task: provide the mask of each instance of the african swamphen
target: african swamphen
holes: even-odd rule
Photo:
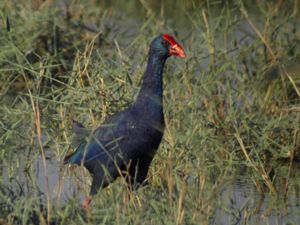
[[[79,123],[74,121],[73,126],[74,132],[78,135],[80,140],[76,151],[64,159],[64,163],[76,164],[80,165],[82,163],[93,176],[92,185],[90,195],[83,201],[83,207],[87,208],[91,201],[91,196],[96,194],[98,189],[106,187],[119,176],[124,175],[130,187],[136,188],[143,183],[146,178],[150,164],[158,148],[162,138],[164,130],[164,120],[162,100],[163,92],[163,83],[162,78],[164,65],[168,57],[173,55],[183,58],[185,57],[185,53],[182,47],[169,35],[160,35],[153,40],[150,47],[148,59],[148,64],[144,75],[141,89],[135,102],[125,110],[114,115],[107,119],[102,125],[89,135],[86,129]]]

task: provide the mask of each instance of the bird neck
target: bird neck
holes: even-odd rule
[[[144,75],[141,88],[136,101],[137,104],[141,103],[150,104],[153,102],[162,106],[163,86],[163,80],[162,80],[164,64],[165,64],[167,57],[161,57],[154,54],[153,55],[150,51],[147,67],[145,72]]]

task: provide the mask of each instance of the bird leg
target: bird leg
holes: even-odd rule
[[[152,159],[153,158],[145,154],[137,159],[134,160],[130,166],[129,171],[129,177],[126,179],[128,183],[130,191],[131,190],[137,190],[140,186],[144,184],[145,179],[146,179],[150,164],[151,164]]]
[[[106,174],[102,166],[102,165],[97,163],[94,168],[94,172],[91,189],[90,194],[90,195],[85,198],[82,205],[85,210],[88,210],[90,204],[92,200],[92,196],[97,194],[98,190],[107,187],[111,181],[112,180],[116,179],[117,175],[118,177],[118,172],[116,167],[114,166],[115,165],[108,167],[108,174]]]

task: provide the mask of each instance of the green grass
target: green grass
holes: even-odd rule
[[[38,1],[18,1],[17,5],[7,1],[0,2],[0,169],[0,224],[222,224],[225,220],[230,224],[253,224],[255,220],[262,224],[289,222],[296,225],[299,218],[299,191],[300,178],[298,172],[300,135],[299,130],[299,104],[300,76],[298,64],[300,52],[299,44],[299,5],[297,1],[265,3],[243,1],[233,4],[211,1],[153,1],[105,2],[74,0],[67,9],[56,6],[49,1],[39,6]],[[72,136],[71,125],[72,118],[82,122],[88,127],[95,128],[108,116],[123,109],[133,101],[138,91],[146,64],[146,58],[149,42],[160,33],[169,33],[175,36],[186,50],[188,57],[184,60],[169,58],[164,72],[164,109],[166,124],[164,138],[149,172],[149,184],[134,193],[129,192],[124,181],[120,179],[98,194],[92,204],[91,212],[87,214],[82,211],[78,192],[64,203],[52,199],[56,192],[51,189],[51,169],[61,170],[60,177],[61,186],[71,178],[82,194],[89,192],[89,176],[82,168],[72,169],[62,166],[60,162],[71,149]],[[243,208],[237,207],[233,194],[240,191],[230,187],[240,183],[250,189],[242,204]],[[40,181],[46,182],[43,196],[39,190]],[[8,15],[11,32],[6,31],[6,19]],[[37,177],[37,161],[41,170]]]

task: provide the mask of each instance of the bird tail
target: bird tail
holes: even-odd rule
[[[80,165],[83,157],[83,153],[82,148],[83,150],[86,144],[86,142],[81,142],[74,152],[68,155],[64,158],[64,164],[76,164]]]
[[[68,155],[64,158],[63,163],[66,164],[70,163],[70,158],[75,154],[73,153],[72,153]]]

